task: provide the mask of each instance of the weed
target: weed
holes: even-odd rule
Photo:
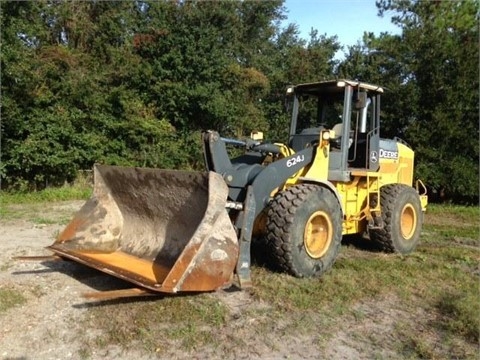
[[[14,289],[8,288],[0,287],[0,313],[5,311],[13,307],[21,305],[25,303],[26,299],[20,291]]]
[[[479,339],[480,321],[480,303],[478,300],[478,286],[476,291],[470,291],[460,286],[464,289],[457,289],[456,291],[443,294],[438,300],[436,305],[439,310],[441,315],[443,315],[440,321],[440,325],[446,330],[451,333],[455,333],[464,336],[473,343],[478,343]]]
[[[36,224],[49,225],[58,223],[57,222],[57,220],[49,218],[40,217],[36,217],[30,220]]]
[[[179,342],[185,350],[190,350],[196,347],[214,343],[216,330],[225,324],[227,316],[226,307],[210,294],[204,294],[193,297],[168,297],[155,301],[149,301],[126,304],[119,304],[115,307],[109,307],[106,312],[105,309],[92,309],[90,316],[87,321],[89,326],[102,330],[102,335],[96,338],[95,345],[101,347],[113,344],[124,346],[137,341],[141,342],[146,350],[158,352],[165,348],[168,341]],[[157,336],[160,332],[163,336]]]
[[[90,348],[86,347],[82,347],[78,352],[78,355],[81,360],[85,359],[85,360],[90,358],[92,353],[92,350]]]
[[[414,335],[410,334],[406,336],[407,340],[403,343],[403,347],[402,352],[410,359],[433,359],[437,358],[439,354],[436,353],[434,346],[427,341],[423,336],[418,336],[418,334]]]
[[[10,261],[5,261],[0,267],[0,271],[5,271],[9,269],[12,265],[12,262]]]

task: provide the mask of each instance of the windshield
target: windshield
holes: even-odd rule
[[[332,93],[327,96],[320,96],[309,94],[301,94],[297,97],[299,103],[297,121],[296,134],[304,133],[310,129],[327,128],[332,129],[335,124],[342,122],[343,94],[339,94],[335,96]]]

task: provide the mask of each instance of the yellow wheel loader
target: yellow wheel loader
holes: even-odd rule
[[[269,263],[296,277],[320,276],[333,265],[338,253],[343,234],[364,234],[387,252],[410,253],[417,246],[427,202],[426,190],[420,180],[413,184],[414,153],[405,142],[399,139],[388,140],[380,138],[380,99],[383,91],[381,87],[355,81],[335,80],[287,87],[286,99],[292,114],[288,144],[264,142],[259,132],[246,141],[223,138],[213,130],[202,134],[206,172],[200,172],[106,166],[97,165],[94,169],[94,193],[49,248],[60,259],[71,259],[133,283],[140,288],[125,294],[209,291],[230,286],[235,281],[242,289],[251,286],[250,272],[252,239],[262,239]],[[226,146],[235,146],[244,148],[243,155],[230,159]]]

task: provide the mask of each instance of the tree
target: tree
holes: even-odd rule
[[[1,1],[2,124],[1,135],[2,147],[0,176],[4,176],[4,185],[27,184],[34,188],[71,181],[79,169],[91,168],[94,162],[174,168],[197,166],[202,147],[191,137],[201,129],[213,128],[227,135],[244,135],[255,127],[268,127],[260,101],[269,91],[269,82],[264,72],[268,67],[263,65],[270,39],[275,33],[275,22],[282,12],[282,1],[256,2],[229,1],[225,2],[185,1],[125,2],[61,2],[49,0],[38,2]]]
[[[273,140],[286,141],[289,117],[284,112],[285,88],[287,84],[330,78],[336,64],[333,57],[339,46],[336,38],[329,38],[313,30],[309,40],[300,39],[297,27],[290,25],[281,29],[281,20],[285,20],[283,0],[257,1],[111,1],[68,2],[53,0],[32,2],[0,1],[2,106],[0,176],[4,180],[0,187],[40,188],[73,180],[79,169],[90,169],[94,163],[172,168],[200,168],[202,161],[199,131],[213,128],[225,136],[244,137],[254,130],[262,130]]]
[[[117,164],[160,166],[167,158],[158,155],[157,147],[160,142],[172,143],[167,149],[175,148],[176,141],[171,126],[162,119],[156,119],[151,105],[144,102],[136,89],[126,87],[124,83],[139,60],[131,51],[132,17],[135,12],[134,4],[125,2],[91,2],[79,3],[50,1],[46,2],[4,2],[0,3],[2,38],[1,67],[2,87],[2,168],[6,186],[27,184],[34,188],[71,181],[75,178],[78,169],[91,168],[94,162]],[[184,165],[169,159],[167,165]]]
[[[382,34],[378,37],[366,33],[362,43],[350,48],[346,60],[340,67],[340,74],[383,84],[388,90],[382,102],[382,136],[399,136],[412,145],[416,152],[416,172],[432,189],[459,201],[463,199],[478,200],[479,191],[478,184],[479,158],[478,125],[479,51],[478,4],[473,1],[427,1],[405,0],[382,0],[376,2],[381,16],[387,11],[396,13],[391,20],[402,29],[401,35]]]

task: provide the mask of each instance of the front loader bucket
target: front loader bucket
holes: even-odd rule
[[[208,291],[228,286],[231,282],[239,251],[236,233],[225,209],[228,189],[220,174],[210,173],[107,166],[96,165],[94,169],[94,194],[83,206],[49,249],[59,255],[76,261],[154,291],[172,293],[183,291]]]

